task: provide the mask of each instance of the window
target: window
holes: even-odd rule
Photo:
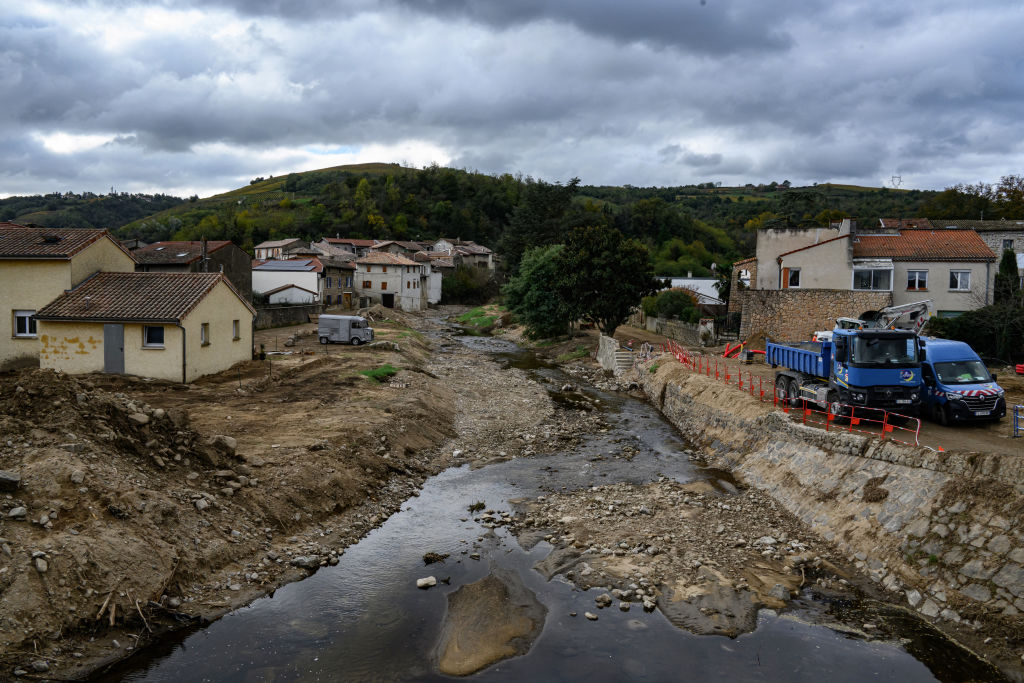
[[[237,320],[233,320],[232,324],[233,340],[236,341],[240,340],[241,336],[240,335],[240,321],[236,319]]]
[[[909,270],[907,288],[908,291],[927,291],[927,270]]]
[[[407,288],[408,289],[412,288],[411,287],[411,282],[409,281],[406,282]]]
[[[1014,250],[1014,239],[1002,239],[1002,248],[1005,250]]]
[[[37,337],[37,332],[36,320],[33,317],[36,310],[14,310],[14,337]]]
[[[950,272],[949,289],[956,291],[966,291],[970,290],[970,271],[957,271],[951,270]]]
[[[328,289],[332,288],[332,278],[327,276],[326,281],[326,288]]]
[[[331,296],[332,295],[328,294],[325,297],[325,304],[329,306],[331,305]]]
[[[347,289],[348,288],[352,287],[353,280],[353,276],[346,276],[344,285]]]
[[[381,290],[386,290],[387,288],[387,282],[382,281],[381,284]]]
[[[382,266],[382,272],[387,272],[387,268],[386,266]]]
[[[372,288],[372,282],[368,280],[364,280],[362,285],[364,289],[368,289]]]
[[[800,288],[800,268],[789,268],[788,271],[787,282],[786,286],[789,288]]]
[[[210,344],[210,334],[209,323],[201,323],[200,336],[201,345],[205,346]]]
[[[143,348],[164,348],[164,343],[165,339],[163,326],[143,326]]]
[[[892,271],[887,269],[855,269],[853,277],[853,290],[891,291],[891,281]]]

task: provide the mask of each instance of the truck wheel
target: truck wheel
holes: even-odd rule
[[[323,345],[327,345],[329,341],[328,337],[324,336],[320,336],[319,339],[319,343]]]
[[[351,339],[351,345],[355,346],[359,346],[360,345],[362,341],[360,338],[356,337]]]
[[[936,422],[937,422],[943,426],[950,426],[952,420],[951,420],[946,405],[935,404],[933,408]]]
[[[786,376],[779,376],[776,380],[776,396],[779,402],[784,402],[787,400],[788,392],[788,384]]]
[[[799,384],[796,379],[790,379],[788,386],[788,392],[790,403],[794,407],[800,405],[800,395]]]
[[[833,416],[833,422],[837,424],[844,424],[848,421],[848,417],[846,413],[847,409],[840,403],[838,391],[830,390],[827,397],[829,413]]]

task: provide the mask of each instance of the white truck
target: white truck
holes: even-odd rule
[[[325,345],[331,343],[345,343],[357,346],[374,340],[374,330],[368,325],[368,321],[360,316],[336,315],[320,315],[318,322],[318,332],[319,342]]]

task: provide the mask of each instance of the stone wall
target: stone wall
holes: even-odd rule
[[[877,310],[892,305],[892,292],[808,289],[766,290],[749,289],[731,295],[739,300],[742,313],[739,339],[747,339],[753,334],[763,332],[770,338],[785,341],[810,340],[815,331],[833,329],[836,317],[855,317],[868,310]]]
[[[322,304],[305,304],[303,305],[266,305],[256,306],[257,312],[255,323],[255,329],[265,329],[296,324],[302,324],[310,322],[310,316],[322,313]]]
[[[693,373],[663,355],[654,374],[642,363],[631,376],[671,422],[704,451],[711,464],[729,469],[743,481],[767,492],[840,551],[886,590],[926,616],[969,625],[981,619],[1018,631],[1024,626],[1024,458],[992,454],[935,452],[844,432],[828,432],[789,421],[788,416],[729,387]]]
[[[616,361],[615,352],[619,349],[619,345],[618,341],[601,333],[599,340],[599,344],[596,358],[600,366],[607,371],[614,371],[616,366]]]
[[[746,262],[742,262],[734,264],[731,276],[730,297],[728,304],[728,313],[737,313],[741,311],[741,299],[736,295],[740,292],[749,289],[742,285],[739,276],[741,270],[748,270],[750,273],[750,280],[752,287],[757,280],[757,262],[755,258]]]

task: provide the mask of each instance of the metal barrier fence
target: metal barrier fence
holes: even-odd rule
[[[881,409],[845,404],[834,404],[836,411],[819,409],[802,398],[790,398],[771,382],[768,388],[771,399],[767,398],[763,378],[750,371],[744,372],[741,366],[737,369],[718,357],[687,349],[669,339],[661,348],[665,352],[672,354],[683,366],[697,373],[734,386],[762,402],[770,401],[786,413],[799,417],[801,423],[823,427],[825,431],[836,430],[862,433],[911,445],[919,445],[921,422],[919,418],[891,412]],[[1021,414],[1022,430],[1024,430],[1024,406],[1019,406]],[[878,431],[870,431],[870,427],[877,427]],[[816,415],[823,415],[825,419],[818,419]],[[1015,409],[1015,425],[1017,420],[1017,413]]]
[[[1024,436],[1024,405],[1015,405],[1013,411],[1013,438]]]

